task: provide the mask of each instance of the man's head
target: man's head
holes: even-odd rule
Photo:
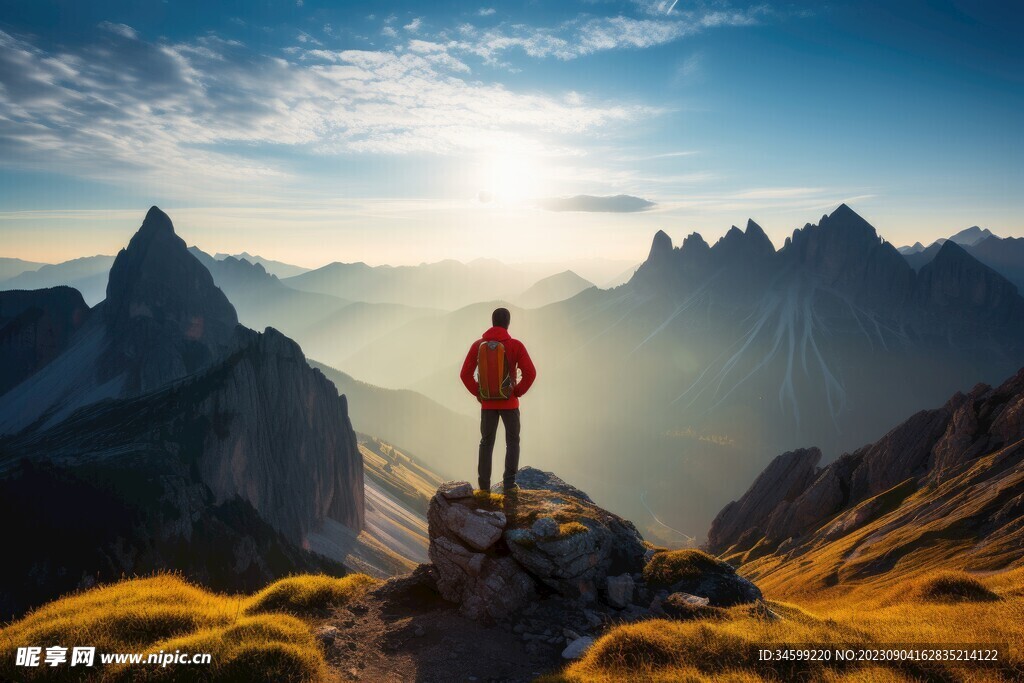
[[[492,314],[492,325],[496,327],[501,327],[506,329],[509,327],[511,315],[509,310],[505,308],[496,308]]]

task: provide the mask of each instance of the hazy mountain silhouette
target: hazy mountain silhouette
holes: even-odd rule
[[[374,303],[388,303],[449,310],[479,301],[522,291],[532,283],[527,275],[497,261],[477,261],[467,264],[451,260],[415,266],[370,266],[364,263],[334,263],[284,281],[288,286],[305,291],[336,295],[352,300]]]
[[[562,263],[521,263],[509,264],[493,259],[477,259],[466,263],[450,260],[411,266],[370,266],[364,263],[333,263],[302,275],[284,280],[285,284],[300,290],[328,294],[355,301],[397,304],[420,308],[451,310],[486,300],[516,297],[541,280],[569,269],[592,281],[606,282],[625,270],[628,262],[603,259],[580,259]]]
[[[311,269],[270,259],[257,255],[252,255],[247,252],[232,255],[218,252],[212,257],[219,261],[224,261],[230,258],[241,261],[242,260],[246,261],[251,264],[261,266],[266,272],[279,278],[291,277],[297,275],[307,272]]]
[[[328,295],[299,291],[287,286],[276,276],[267,272],[263,265],[230,256],[219,260],[195,247],[189,247],[190,252],[209,270],[217,286],[224,291],[236,309],[241,323],[254,329],[261,329],[272,326],[292,337],[298,337],[310,326],[318,323],[352,302]]]
[[[750,480],[778,452],[817,442],[830,456],[878,437],[897,419],[981,380],[996,381],[1024,363],[1024,302],[1009,282],[952,242],[919,273],[860,216],[845,205],[796,231],[777,252],[756,222],[732,229],[713,246],[692,234],[677,248],[665,232],[655,236],[648,258],[627,285],[609,291],[587,290],[566,301],[535,310],[513,308],[513,334],[527,342],[541,375],[524,406],[523,462],[541,463],[565,472],[639,523],[656,525],[647,508],[672,527],[697,536],[721,505],[741,493],[738,482]],[[373,342],[341,365],[372,384],[415,389],[455,410],[471,413],[477,407],[456,379],[466,343],[486,327],[495,301],[462,308],[442,318],[412,323]],[[406,340],[415,337],[418,354],[408,354]],[[460,466],[472,468],[472,457],[466,456]]]
[[[48,264],[28,261],[16,258],[0,257],[0,287],[4,288],[4,281],[26,272],[34,271]]]
[[[538,281],[516,298],[517,303],[525,308],[535,308],[567,299],[595,285],[572,271],[566,270]]]
[[[960,244],[966,251],[979,261],[1002,275],[1015,285],[1019,293],[1024,292],[1024,238],[1002,238],[995,236],[986,236],[968,244]],[[919,270],[935,258],[942,246],[944,241],[937,241],[931,245],[916,252],[903,254],[907,261],[915,270]]]
[[[108,272],[114,261],[114,256],[98,255],[79,258],[56,264],[43,264],[37,269],[28,271],[4,280],[0,280],[0,289],[5,290],[22,289],[26,290],[50,288],[60,286],[69,286],[79,290],[87,304],[94,306],[105,298]]]

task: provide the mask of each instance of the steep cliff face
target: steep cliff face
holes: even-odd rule
[[[967,394],[957,394],[941,407],[916,414],[875,443],[843,456],[811,476],[810,465],[791,452],[777,457],[739,500],[729,504],[717,517],[708,536],[708,549],[740,562],[786,560],[810,552],[822,553],[827,544],[842,543],[850,547],[831,554],[843,558],[835,570],[839,577],[890,570],[900,558],[918,553],[937,566],[948,559],[979,568],[996,569],[1024,561],[1024,408],[1024,373],[1024,369],[996,388],[980,384]]]
[[[88,405],[50,429],[0,441],[0,488],[8,498],[8,513],[15,516],[30,498],[49,502],[50,511],[33,517],[32,533],[19,540],[19,557],[32,559],[31,568],[20,560],[5,570],[0,603],[19,610],[31,605],[17,587],[23,575],[31,575],[35,588],[27,594],[43,600],[91,582],[162,569],[176,569],[223,590],[252,589],[273,578],[297,571],[341,571],[340,567],[302,551],[308,533],[331,519],[358,530],[363,524],[363,464],[343,399],[320,372],[309,367],[296,344],[271,329],[261,334],[240,328],[227,358],[188,379],[142,396]]]
[[[42,368],[67,348],[73,335],[89,318],[90,310],[79,292],[69,287],[55,287],[41,290],[16,290],[0,292],[0,355],[5,359],[0,365],[0,395]]]
[[[199,465],[202,479],[219,501],[239,497],[249,502],[266,520],[301,544],[307,532],[329,518],[355,529],[362,528],[364,503],[362,459],[347,412],[346,401],[320,371],[310,368],[297,344],[270,327],[262,334],[240,329],[236,342],[238,347],[209,378],[219,377],[215,389],[196,397],[198,413],[206,416],[215,428],[206,431]]]

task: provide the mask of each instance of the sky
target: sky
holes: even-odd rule
[[[583,0],[488,2],[320,2],[316,0],[103,0],[95,1],[0,0],[0,255],[49,262],[97,253],[116,254],[154,203],[169,213],[185,240],[211,252],[246,252],[312,267],[334,261],[403,264],[484,257],[516,262],[600,258],[641,260],[658,228],[678,242],[695,230],[710,242],[753,217],[780,247],[788,234],[846,201],[895,245],[932,241],[977,224],[1003,236],[1024,236],[1024,50],[1017,34],[1024,12],[1016,3],[968,2],[745,3],[656,0]]]

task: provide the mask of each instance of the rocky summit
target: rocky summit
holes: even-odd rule
[[[518,491],[507,493],[474,490],[468,482],[446,482],[429,502],[430,572],[442,598],[457,604],[463,616],[484,621],[520,621],[540,610],[539,604],[557,604],[556,614],[563,615],[546,627],[568,630],[576,636],[567,640],[566,657],[577,657],[585,648],[575,642],[590,637],[586,632],[608,620],[634,620],[680,613],[679,604],[700,607],[726,606],[759,600],[761,595],[756,586],[736,574],[730,565],[698,551],[666,551],[646,543],[633,524],[598,506],[588,495],[552,474],[526,466],[517,474]]]

